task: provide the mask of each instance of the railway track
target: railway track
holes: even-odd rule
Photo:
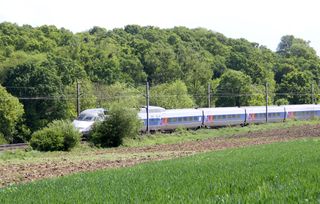
[[[0,152],[3,151],[17,149],[24,149],[28,147],[28,143],[18,143],[16,144],[6,144],[0,145]]]

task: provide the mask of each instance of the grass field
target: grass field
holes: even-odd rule
[[[320,120],[310,120],[306,121],[288,121],[284,123],[273,123],[256,125],[252,125],[244,127],[237,126],[233,127],[225,127],[217,129],[202,129],[195,131],[186,131],[182,130],[171,134],[161,134],[141,135],[140,137],[133,139],[125,139],[123,146],[128,147],[137,147],[153,145],[160,144],[170,144],[189,141],[195,141],[202,140],[215,137],[227,137],[232,135],[243,134],[250,132],[264,131],[268,131],[274,129],[280,129],[289,128],[294,126],[311,125],[319,124]],[[44,160],[53,160],[58,159],[58,160],[62,157],[76,161],[77,160],[83,160],[100,159],[101,155],[97,158],[92,153],[99,150],[97,148],[93,148],[86,145],[82,145],[69,152],[49,152],[29,151],[19,150],[4,152],[0,152],[0,165],[6,163],[38,163]],[[110,159],[118,159],[123,157],[125,155],[111,155],[115,158]]]
[[[227,150],[197,155],[180,159],[148,163],[128,168],[108,170],[91,173],[85,173],[49,180],[44,180],[32,183],[0,189],[0,203],[7,203],[169,203],[234,203],[238,202],[255,203],[275,202],[280,203],[291,203],[320,202],[320,140],[310,139],[290,142]]]

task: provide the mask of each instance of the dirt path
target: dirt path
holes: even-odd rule
[[[253,132],[245,134],[234,135],[229,137],[208,139],[199,141],[194,141],[172,144],[157,145],[145,147],[125,148],[125,147],[101,150],[88,153],[87,157],[103,155],[124,155],[123,157],[119,157],[120,159],[101,158],[90,160],[78,160],[76,161],[62,157],[54,160],[50,160],[39,162],[12,164],[8,163],[0,166],[0,188],[15,183],[26,182],[45,178],[54,177],[67,175],[78,172],[92,171],[102,169],[132,166],[143,162],[170,159],[195,154],[201,152],[205,152],[231,148],[242,147],[254,145],[267,144],[276,142],[294,140],[300,138],[320,137],[320,125],[307,125],[305,126],[298,126],[287,129],[272,130],[265,132]]]

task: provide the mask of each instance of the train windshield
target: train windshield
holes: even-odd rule
[[[80,114],[78,118],[77,119],[77,120],[82,121],[95,121],[96,119],[96,117],[92,115],[84,114]]]

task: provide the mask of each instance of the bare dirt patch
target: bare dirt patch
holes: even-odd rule
[[[226,137],[213,138],[204,140],[184,142],[176,144],[167,144],[142,147],[134,147],[130,148],[122,147],[95,151],[86,155],[86,159],[91,156],[96,159],[89,160],[87,159],[74,161],[63,157],[52,160],[49,159],[45,161],[32,163],[23,163],[15,164],[9,163],[0,166],[0,188],[11,184],[31,181],[46,178],[62,176],[68,175],[73,173],[98,170],[100,169],[115,168],[131,166],[144,162],[170,159],[194,154],[202,152],[214,151],[229,148],[233,148],[272,143],[276,142],[293,140],[301,138],[320,137],[320,125],[306,125],[304,126],[297,126],[286,129],[278,129],[260,132],[251,132],[244,134],[239,134]],[[107,154],[119,155],[113,159],[96,156],[103,155],[109,155]]]

